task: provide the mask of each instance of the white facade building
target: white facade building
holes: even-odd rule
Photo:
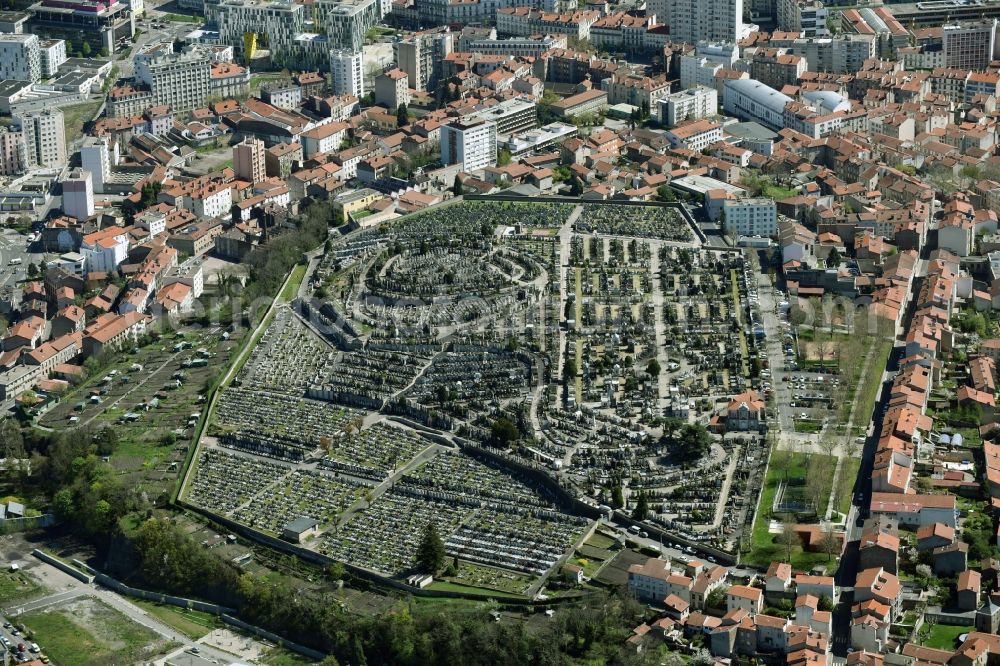
[[[94,215],[95,208],[91,172],[80,169],[72,169],[62,182],[62,207],[65,214],[79,220],[87,219]]]
[[[137,78],[149,87],[151,92],[150,105],[169,105],[174,111],[184,111],[193,109],[206,105],[211,93],[211,56],[206,50],[197,46],[192,46],[179,53],[173,53],[172,44],[155,44],[135,57],[135,69]]]
[[[661,123],[668,126],[673,126],[684,120],[697,119],[716,114],[718,110],[718,94],[715,88],[702,85],[698,85],[689,89],[673,93],[659,102]]]
[[[724,109],[726,113],[746,120],[753,120],[773,129],[782,129],[785,104],[794,100],[788,96],[758,81],[751,79],[725,81]]]
[[[28,167],[57,167],[65,165],[67,160],[64,121],[63,113],[57,109],[46,109],[41,111],[29,111],[15,118],[15,122],[20,125],[23,133],[26,147],[26,159]]]
[[[693,43],[700,41],[711,41],[736,43],[746,35],[747,28],[743,23],[743,0],[651,0],[646,11],[656,15],[661,22],[670,26],[670,36],[672,40]]]
[[[776,204],[772,199],[764,198],[740,198],[733,200],[728,200],[723,205],[723,212],[725,216],[725,226],[728,233],[744,236],[774,236],[777,232],[777,215]]]
[[[44,78],[50,78],[56,76],[59,67],[67,61],[66,45],[65,41],[61,39],[47,39],[40,41],[40,53],[41,75]]]
[[[109,180],[111,171],[111,157],[106,138],[102,137],[87,137],[84,144],[81,148],[81,165],[83,169],[90,173],[93,187],[93,192],[100,193],[105,193],[105,184]]]
[[[335,49],[330,51],[330,65],[332,76],[333,94],[338,95],[352,94],[359,99],[364,95],[363,56],[362,51],[355,51],[347,49]]]
[[[42,73],[41,64],[40,41],[36,34],[6,34],[0,33],[0,78],[7,80],[38,82]]]
[[[497,137],[496,124],[488,121],[479,121],[471,123],[455,122],[441,126],[441,148],[443,164],[461,164],[463,172],[471,172],[495,165],[497,161]]]

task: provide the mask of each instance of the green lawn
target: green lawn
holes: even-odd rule
[[[804,453],[789,453],[782,453],[777,455],[789,455],[788,470],[780,469],[773,454],[769,467],[756,518],[753,526],[750,551],[742,558],[744,562],[765,566],[774,560],[786,560],[786,547],[776,541],[777,535],[769,533],[769,526],[772,515],[772,508],[779,483],[784,479],[804,478],[807,474],[809,455]],[[806,570],[817,564],[832,563],[826,553],[812,553],[804,551],[801,547],[796,545],[791,548],[791,563],[794,568]],[[825,513],[825,499],[823,505],[816,509]]]
[[[798,433],[819,433],[822,429],[822,423],[815,421],[794,420],[794,431]]]
[[[921,640],[921,644],[927,647],[951,651],[955,649],[957,638],[962,634],[975,631],[975,627],[971,626],[957,626],[938,624],[932,624],[929,631],[925,635],[923,629],[920,633],[925,637]]]
[[[279,302],[289,302],[295,297],[304,278],[307,266],[303,264],[296,264],[293,269],[290,278],[281,292],[279,296]]]
[[[840,477],[838,481],[838,486],[837,503],[836,510],[845,515],[849,510],[851,505],[854,485],[857,477],[861,462],[859,458],[850,458],[846,457],[842,459]]]
[[[0,575],[0,603],[5,603],[13,601],[17,601],[40,596],[46,591],[45,588],[37,583],[31,578],[21,571],[14,572],[10,571],[3,571]]]
[[[64,115],[65,135],[66,143],[69,144],[75,140],[82,136],[85,124],[93,120],[95,115],[103,103],[102,99],[82,103],[61,108]]]
[[[215,617],[207,613],[161,604],[139,599],[133,599],[132,602],[145,610],[160,621],[194,640],[198,640],[214,629],[219,623]]]
[[[317,663],[315,661],[299,654],[276,646],[263,657],[262,662],[268,666],[303,666]]]
[[[204,23],[204,17],[191,15],[168,13],[163,18],[169,21],[175,22],[192,23]]]
[[[881,381],[893,344],[891,339],[878,340],[872,352],[874,355],[871,360],[869,370],[861,380],[857,393],[857,401],[854,408],[854,431],[860,435],[866,432],[879,393],[882,385]]]

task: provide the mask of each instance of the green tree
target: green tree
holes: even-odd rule
[[[612,489],[612,507],[618,509],[624,507],[625,503],[622,486],[617,482]]]
[[[397,122],[397,127],[403,127],[409,123],[409,116],[406,104],[401,102],[397,108],[396,112]]]
[[[656,358],[651,359],[646,368],[646,373],[652,377],[658,377],[661,371],[661,367]]]
[[[836,247],[832,247],[827,257],[826,262],[827,268],[833,268],[839,266],[841,262],[841,255],[839,251]]]
[[[464,193],[464,189],[459,175],[456,173],[451,190],[452,188],[452,193],[456,196],[460,196]]]
[[[577,376],[578,370],[574,359],[571,358],[566,361],[564,369],[564,376],[566,379],[566,381],[570,381]]]
[[[667,185],[662,185],[657,188],[657,196],[658,200],[665,202],[676,202],[676,197],[672,189]]]
[[[434,523],[429,521],[425,528],[417,553],[417,564],[424,573],[435,575],[443,568],[446,555],[444,544]]]
[[[84,41],[81,49],[81,53],[83,57],[90,57],[92,50],[90,45],[88,42]]]
[[[520,432],[515,424],[507,418],[501,416],[495,420],[491,428],[491,442],[497,445],[506,446],[520,438]]]
[[[583,192],[583,183],[578,176],[574,173],[571,177],[570,182],[570,195],[575,197],[580,196]]]
[[[640,492],[636,501],[636,504],[632,515],[635,520],[640,521],[644,520],[648,517],[649,513],[648,500],[647,496],[644,492]]]
[[[511,153],[505,149],[500,150],[498,157],[497,165],[502,167],[510,164],[511,160]]]
[[[38,267],[33,263],[29,263],[27,269],[27,273],[28,277],[33,278],[38,277]]]

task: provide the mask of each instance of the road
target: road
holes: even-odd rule
[[[37,263],[44,258],[44,254],[29,252],[27,242],[27,238],[11,229],[5,229],[0,235],[0,287],[13,287],[17,283],[27,279],[28,264]],[[20,259],[20,265],[13,265],[9,262]]]

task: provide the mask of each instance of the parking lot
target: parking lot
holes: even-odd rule
[[[45,255],[29,252],[27,238],[11,229],[4,229],[0,235],[0,286],[11,286],[27,278],[28,265],[42,260]]]

